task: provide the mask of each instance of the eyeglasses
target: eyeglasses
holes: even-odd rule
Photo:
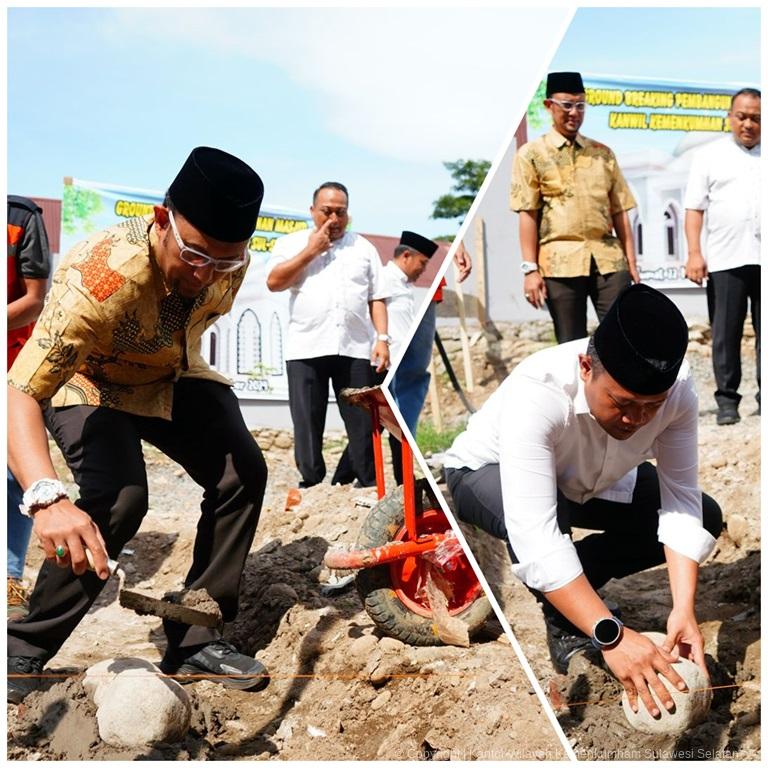
[[[575,102],[563,101],[557,100],[559,99],[550,98],[550,101],[556,104],[564,110],[564,111],[569,112],[574,110],[578,112],[584,112],[586,107],[586,102],[584,101]]]
[[[248,252],[247,247],[240,259],[230,260],[215,259],[204,253],[188,246],[184,243],[179,234],[172,211],[168,209],[169,218],[174,236],[180,251],[179,256],[183,261],[191,266],[198,268],[212,266],[216,272],[226,273],[234,271],[243,266],[246,262],[248,258]]]

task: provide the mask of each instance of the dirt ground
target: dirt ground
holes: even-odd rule
[[[700,400],[700,475],[702,488],[720,503],[727,525],[712,556],[701,567],[696,611],[704,634],[714,694],[712,709],[706,721],[678,738],[648,737],[630,728],[620,707],[621,687],[605,670],[583,661],[571,664],[568,677],[555,675],[549,659],[542,615],[530,593],[513,577],[504,545],[477,529],[462,526],[468,540],[503,609],[577,756],[582,759],[760,759],[760,419],[756,416],[755,391],[754,340],[747,326],[742,357],[744,363],[742,421],[734,426],[716,426],[708,329],[700,323],[692,325],[688,357],[695,374]],[[548,322],[522,326],[501,326],[500,335],[475,333],[472,349],[473,373],[479,386],[470,397],[478,407],[512,368],[527,355],[551,343]],[[639,631],[663,631],[671,603],[664,566],[607,585],[603,593],[621,606],[625,623]],[[465,421],[467,415],[440,365],[438,371],[443,419],[447,428]],[[440,327],[441,334],[457,373],[462,378],[458,329]],[[439,466],[439,456],[431,461]],[[430,418],[429,407],[423,417]]]
[[[157,663],[166,643],[158,619],[139,616],[117,605],[117,581],[111,578],[91,612],[45,670],[53,675],[43,691],[31,695],[18,707],[8,706],[8,757],[15,760],[201,759],[280,759],[303,760],[350,759],[565,759],[565,751],[496,619],[492,619],[470,647],[415,648],[381,635],[363,610],[355,588],[325,595],[321,583],[329,576],[321,562],[328,547],[354,541],[368,507],[355,505],[358,498],[373,499],[371,491],[322,485],[302,492],[301,504],[285,511],[286,496],[298,478],[293,464],[290,434],[264,430],[257,436],[271,470],[267,497],[242,583],[240,617],[225,629],[225,637],[266,663],[273,680],[262,693],[231,691],[209,681],[187,686],[193,706],[192,726],[183,742],[139,750],[113,749],[99,740],[94,707],[85,694],[78,674],[102,659],[132,655]],[[125,586],[158,596],[180,587],[191,556],[199,499],[198,491],[184,471],[150,447],[146,449],[151,509],[140,531],[119,557],[128,577]],[[327,440],[329,468],[340,455],[341,440]],[[41,558],[33,547],[26,576],[33,580]]]

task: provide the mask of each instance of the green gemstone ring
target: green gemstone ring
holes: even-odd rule
[[[65,546],[64,545],[60,545],[55,548],[55,553],[58,558],[63,558],[66,554],[67,550]]]

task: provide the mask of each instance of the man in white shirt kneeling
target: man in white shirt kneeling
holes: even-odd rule
[[[659,715],[649,688],[665,708],[674,705],[658,674],[683,690],[685,684],[670,665],[680,653],[705,669],[703,640],[695,614],[695,595],[699,564],[711,553],[722,527],[722,514],[716,502],[701,492],[698,485],[698,400],[685,355],[688,339],[687,323],[670,299],[644,284],[634,284],[620,294],[592,336],[543,350],[522,361],[472,419],[446,455],[446,477],[459,517],[508,542],[514,572],[542,602],[550,654],[556,671],[566,673],[569,660],[578,652],[602,653],[603,661],[624,686],[635,711],[640,697],[651,714]],[[661,648],[619,621],[596,591],[609,582],[667,561],[672,598],[665,642]],[[570,537],[571,526],[598,531],[574,543]]]

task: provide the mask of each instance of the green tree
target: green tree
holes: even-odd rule
[[[444,166],[449,172],[455,183],[452,187],[452,193],[443,195],[435,201],[431,218],[440,219],[463,218],[468,212],[490,168],[490,161],[482,160],[466,160],[460,159],[454,162],[443,162]]]
[[[539,84],[533,98],[528,106],[527,113],[527,122],[530,129],[538,130],[545,127],[547,113],[543,103],[546,96],[546,82],[542,80]]]
[[[95,226],[91,218],[102,210],[101,197],[95,191],[76,187],[67,183],[64,187],[62,206],[62,227],[65,234],[71,235],[81,229],[85,232],[94,232]]]

